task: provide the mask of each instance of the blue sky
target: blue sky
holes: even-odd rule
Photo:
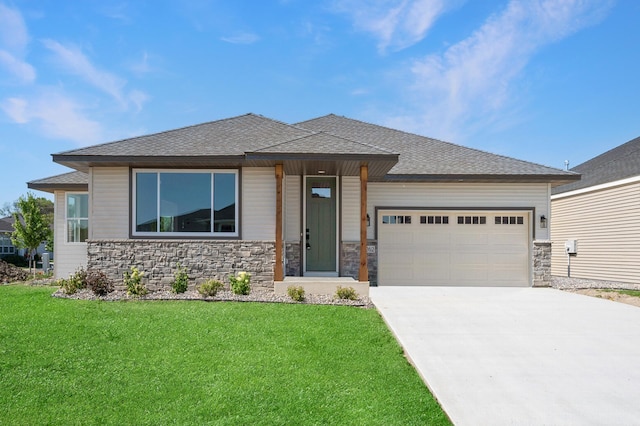
[[[633,0],[349,0],[305,1],[301,0],[59,1],[0,0],[0,155],[3,173],[0,182],[0,206],[27,192],[26,182],[69,170],[51,161],[51,153],[253,112],[290,123],[332,113],[389,126],[504,155],[562,168],[566,159],[574,166],[640,135],[640,30],[640,2]]]

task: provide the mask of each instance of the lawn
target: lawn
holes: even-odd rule
[[[376,311],[350,307],[303,305],[186,301],[156,302],[111,302],[83,301],[51,298],[52,287],[0,286],[0,424],[229,424],[370,424],[383,425],[450,424],[446,416],[403,355],[401,349]]]

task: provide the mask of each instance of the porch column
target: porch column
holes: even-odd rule
[[[275,249],[275,260],[274,281],[281,281],[284,279],[283,264],[283,249],[282,230],[283,212],[282,206],[283,198],[282,194],[283,184],[283,168],[282,164],[276,164],[275,168],[276,186],[276,204]]]
[[[360,252],[359,280],[361,282],[365,282],[369,280],[368,275],[367,252],[367,193],[368,171],[368,165],[361,165],[360,172]]]

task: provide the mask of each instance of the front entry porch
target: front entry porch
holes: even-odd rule
[[[307,294],[326,295],[335,295],[338,285],[344,288],[352,286],[359,296],[369,297],[369,282],[357,281],[351,277],[293,277],[289,276],[280,281],[274,281],[274,290],[276,294],[286,295],[288,286],[298,286],[303,288]]]

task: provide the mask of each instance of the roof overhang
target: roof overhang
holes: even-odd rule
[[[88,184],[57,183],[46,183],[32,182],[28,182],[27,185],[28,188],[45,192],[53,193],[57,190],[68,191],[88,191]]]
[[[213,167],[236,167],[241,165],[244,160],[244,155],[222,156],[155,156],[151,155],[147,156],[111,156],[77,155],[53,154],[53,161],[71,168],[88,173],[91,167]]]
[[[283,165],[285,173],[293,175],[316,174],[321,171],[329,175],[335,175],[356,176],[360,174],[360,165],[367,165],[369,169],[369,177],[381,179],[398,163],[398,154],[320,154],[298,153],[261,153],[248,153],[244,155],[224,156],[147,156],[143,157],[123,156],[85,156],[58,154],[53,154],[54,162],[88,173],[91,167],[161,167],[174,168],[183,167],[190,168],[233,167],[269,167],[279,164]],[[32,189],[46,190],[41,184],[40,187]]]
[[[359,176],[361,165],[367,165],[370,179],[381,179],[398,163],[398,154],[318,154],[274,153],[247,153],[246,158],[246,166],[272,166],[276,164],[282,164],[285,173],[291,175],[308,175],[323,174],[341,176]]]

